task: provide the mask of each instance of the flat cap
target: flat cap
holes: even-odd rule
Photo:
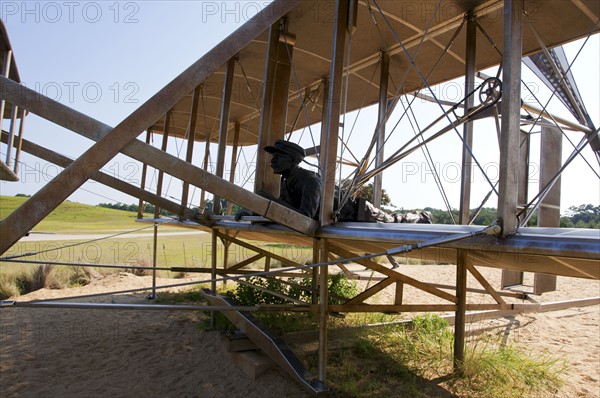
[[[302,160],[306,155],[304,148],[295,143],[285,140],[279,139],[271,146],[267,146],[263,149],[271,154],[276,153],[281,153],[290,155],[297,159]]]

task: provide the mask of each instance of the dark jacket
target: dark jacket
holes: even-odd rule
[[[314,219],[318,217],[320,204],[321,186],[322,186],[321,177],[315,172],[298,167],[292,169],[287,177],[282,176],[281,181],[280,195],[279,199],[306,216]]]
[[[279,200],[310,218],[318,219],[320,206],[322,182],[320,175],[314,172],[298,167],[294,167],[290,172],[288,176],[281,178],[281,184]],[[355,221],[357,216],[357,205],[354,198],[350,198],[345,204],[338,215],[338,221]],[[339,188],[336,186],[334,202],[334,209],[338,209]]]

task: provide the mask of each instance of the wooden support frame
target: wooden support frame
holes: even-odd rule
[[[142,168],[140,187],[143,190],[145,190],[147,174],[148,165],[145,163],[143,163]],[[140,198],[138,202],[138,207],[137,216],[138,220],[143,218],[144,209],[145,205],[144,204],[144,200]],[[152,137],[152,133],[150,130],[146,130],[146,139],[145,141],[148,146],[151,141]]]
[[[324,110],[324,121],[322,125],[321,140],[321,151],[320,166],[324,183],[320,206],[321,212],[319,221],[321,225],[328,225],[334,222],[334,200],[338,145],[339,125],[340,121],[345,48],[348,30],[349,0],[337,0],[334,18],[333,40],[327,100]]]
[[[528,202],[529,169],[530,143],[530,135],[524,131],[520,129],[519,134],[520,145],[519,148],[519,163],[522,172],[519,173],[518,182],[517,204],[517,208],[520,209],[524,208]],[[501,288],[520,286],[524,281],[524,273],[521,271],[503,269],[501,279]]]
[[[231,158],[230,171],[230,175],[229,182],[234,185],[235,179],[238,158],[239,141],[241,125],[237,120],[234,124],[234,135],[232,151]],[[229,202],[227,207],[226,214],[231,214],[233,210],[233,203]]]
[[[229,60],[227,65],[222,97],[222,105],[218,145],[218,149],[216,171],[216,175],[222,179],[224,175],[224,167],[228,133],[230,113],[232,94],[232,90],[236,60],[235,57]],[[213,198],[213,213],[217,214],[221,214],[221,198],[215,195]]]
[[[384,162],[385,158],[384,148],[386,129],[386,124],[388,116],[388,97],[389,75],[390,57],[388,53],[382,51],[380,54],[381,58],[380,67],[380,92],[378,108],[377,136],[376,155],[376,159],[375,168],[379,167]],[[375,176],[373,184],[373,205],[378,208],[380,208],[382,203],[383,189],[383,174],[381,173]]]
[[[117,150],[142,162],[147,163],[176,177],[202,188],[210,187],[213,193],[232,201],[239,201],[243,198],[246,208],[308,235],[313,236],[317,227],[316,222],[290,209],[252,193],[242,188],[229,183],[205,171],[161,151],[138,140],[133,140]],[[112,136],[110,127],[39,94],[4,77],[0,77],[0,90],[6,99],[36,114],[93,140],[102,141],[108,146],[113,150],[117,144],[105,139]],[[48,197],[50,204],[40,204],[35,212],[27,213],[27,218],[23,214],[37,202],[29,200],[1,223],[0,234],[2,238],[0,244],[0,254],[4,252],[63,200],[66,191],[57,192],[53,187],[63,188],[61,184],[48,184],[33,197]],[[68,170],[63,172],[53,180],[60,183],[64,178],[68,184],[66,190],[74,190],[98,170],[96,169],[102,166],[86,158],[72,164]],[[98,147],[94,146],[88,152],[105,159],[109,156],[106,152],[97,153]],[[72,173],[75,178],[68,178]],[[124,126],[115,131],[121,131]]]
[[[519,164],[519,142],[521,95],[521,79],[522,37],[523,12],[524,8],[523,0],[504,0],[504,38],[503,61],[503,95],[501,105],[502,118],[500,144],[500,164],[499,183],[498,216],[502,223],[503,230],[501,235],[506,236],[514,233],[518,226],[517,218],[518,176],[521,171]]]
[[[182,98],[200,84],[227,60],[236,54],[249,42],[266,30],[269,26],[299,4],[301,0],[291,0],[284,2],[275,2],[266,7],[238,30],[207,53],[120,123],[54,179],[52,183],[47,184],[28,200],[2,221],[0,231],[0,254],[7,250],[51,212],[145,129],[171,108]],[[2,92],[6,101],[9,95],[6,83],[10,80],[2,76]],[[69,119],[74,115],[62,115]],[[33,97],[38,99],[39,95]]]
[[[463,139],[462,160],[460,201],[459,216],[459,223],[465,225],[469,224],[470,220],[471,191],[472,171],[472,158],[471,151],[473,147],[473,137],[474,121],[468,120],[463,127]],[[465,69],[465,93],[470,93],[475,89],[476,57],[476,41],[477,27],[474,14],[471,10],[467,15]],[[464,106],[465,114],[474,107],[474,96],[470,96],[466,98]]]
[[[398,282],[393,278],[389,277],[374,285],[360,294],[351,299],[345,303],[346,305],[361,304],[367,299],[371,297],[389,286]]]
[[[12,63],[12,56],[13,52],[9,49],[2,53],[3,61],[2,76],[8,78],[9,76]],[[5,110],[6,102],[4,98],[0,98],[0,128],[2,127],[2,123],[4,119],[4,114]]]
[[[562,135],[561,130],[555,127],[548,127],[544,126],[541,128],[540,159],[540,177],[539,186],[541,191],[556,175],[560,171],[562,160]],[[549,191],[543,198],[539,207],[538,224],[539,227],[560,227],[560,208],[561,186],[561,177],[558,178]]]
[[[188,124],[187,136],[186,161],[188,163],[192,163],[195,140],[195,135],[197,124],[197,114],[199,110],[201,92],[202,88],[200,84],[194,89],[192,97],[192,102],[190,110],[190,116]],[[189,182],[184,181],[183,186],[181,200],[181,204],[182,208],[187,207],[189,195]],[[185,218],[183,214],[179,214],[179,219],[181,220]]]
[[[15,163],[13,171],[18,177],[19,172],[21,151],[22,149],[22,144],[24,136],[24,131],[26,116],[26,111],[21,111],[21,117],[20,121],[18,141],[17,141],[15,157]]]
[[[541,190],[550,182],[559,171],[561,167],[562,141],[562,134],[559,128],[553,127],[547,127],[543,126],[541,129],[540,160],[540,177],[539,186]],[[538,219],[538,227],[560,227],[560,209],[561,187],[561,178],[559,177],[550,190],[543,199],[539,208]],[[557,282],[556,276],[552,275],[536,273],[534,277],[534,294],[540,294],[556,290]]]
[[[458,299],[455,312],[454,348],[453,358],[455,372],[456,371],[462,372],[462,364],[464,360],[466,311],[467,309],[466,299],[467,289],[467,269],[469,262],[468,253],[463,250],[459,250],[457,254],[456,289],[456,295]]]
[[[328,266],[326,265],[319,268],[319,334],[318,341],[319,345],[318,350],[318,371],[319,381],[324,384],[326,383],[328,350],[328,319],[330,307],[328,302],[329,298],[328,285],[329,277]],[[320,263],[328,262],[329,244],[327,239],[321,239],[319,242]]]
[[[266,191],[276,197],[279,196],[280,181],[279,176],[274,174],[270,167],[270,155],[262,150],[265,146],[271,145],[278,139],[283,139],[285,134],[291,72],[292,67],[291,60],[295,43],[295,36],[287,31],[285,17],[271,26],[270,31],[263,86],[263,97],[259,131],[257,161],[255,176],[255,192]]]
[[[209,167],[210,150],[212,135],[212,131],[207,131],[206,134],[205,145],[205,149],[203,163],[203,170],[210,172]],[[201,212],[204,213],[206,206],[206,189],[201,189],[201,195],[199,207]]]
[[[161,151],[166,152],[168,147],[168,143],[172,111],[168,111],[165,115],[164,123],[163,128],[163,133],[161,147]],[[156,194],[160,197],[162,194],[163,183],[164,175],[164,170],[159,170],[157,181],[157,185]],[[155,205],[155,212],[154,217],[159,218],[161,209]]]
[[[9,140],[7,145],[6,160],[5,162],[8,168],[13,168],[12,153],[13,145],[15,136],[15,132],[17,123],[17,117],[19,109],[18,106],[13,105],[11,110],[11,114],[9,132]]]

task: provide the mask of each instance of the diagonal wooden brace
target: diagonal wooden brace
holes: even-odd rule
[[[143,200],[165,209],[175,214],[184,213],[186,217],[198,222],[202,221],[195,212],[188,208],[182,208],[179,204],[174,202],[109,175],[102,172],[98,172],[92,176],[92,179],[102,184],[132,196]],[[31,142],[23,138],[22,143],[22,150],[34,156],[64,168],[68,167],[72,162],[72,160],[51,150]],[[8,140],[6,132],[2,131],[1,142],[7,144]]]
[[[274,2],[209,52],[146,102],[107,134],[56,177],[0,223],[0,254],[2,254],[74,192],[103,166],[149,126],[238,52],[246,45],[299,3],[299,0]],[[258,213],[278,221],[285,220],[289,223],[294,221],[294,217],[276,206],[270,206],[269,200],[254,200],[259,209]],[[3,77],[0,86],[0,97],[14,104],[21,102],[10,98],[16,96],[23,95],[25,88]],[[30,92],[26,102],[34,102],[33,106],[22,106],[44,118],[48,113],[48,106],[54,105],[46,98],[34,92]],[[214,183],[223,188],[222,180],[204,176],[205,184]],[[88,127],[101,127],[92,118],[80,121]],[[225,196],[213,190],[215,194],[230,200],[239,196],[231,196],[233,189]],[[60,116],[69,119],[71,110],[65,107],[68,113]],[[194,182],[188,178],[181,178],[185,181]],[[203,187],[207,186],[194,184]]]

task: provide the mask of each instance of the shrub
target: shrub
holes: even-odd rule
[[[0,274],[0,300],[4,300],[10,297],[14,297],[19,295],[20,293],[19,289],[17,285],[15,276],[11,274],[6,274],[2,273],[4,274]]]
[[[16,274],[4,274],[0,275],[0,297],[3,299],[10,297],[26,294],[44,288],[49,287],[54,283],[53,271],[55,266],[47,264],[42,264],[35,268],[33,271],[29,270]]]
[[[311,295],[310,291],[305,290],[300,287],[311,288],[312,282],[311,278],[302,278],[300,279],[292,278],[288,281],[299,286],[291,286],[273,278],[252,277],[248,279],[248,283],[268,290],[277,293],[288,296],[294,299],[307,301],[310,300]],[[259,304],[285,304],[287,300],[243,283],[240,283],[234,291],[227,292],[227,295],[235,299],[240,305],[253,306]],[[348,280],[344,274],[337,274],[329,278],[329,290],[330,294],[329,301],[330,304],[339,304],[352,297],[358,293],[358,286],[356,282]]]
[[[74,267],[72,272],[69,276],[68,281],[69,286],[84,286],[90,283],[92,278],[88,269],[84,267]]]

